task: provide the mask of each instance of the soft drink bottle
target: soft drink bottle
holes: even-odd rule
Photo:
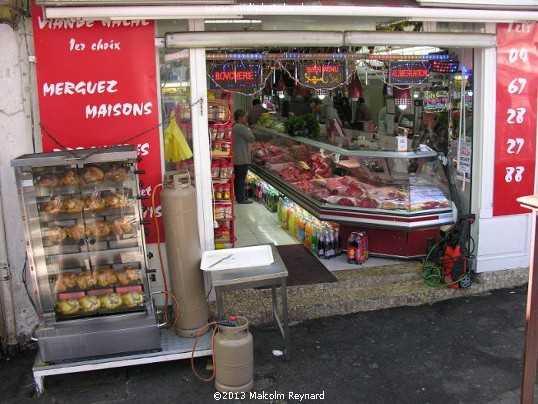
[[[334,230],[329,227],[327,230],[328,238],[329,236],[329,241],[327,244],[327,245],[329,252],[329,258],[333,258],[335,256],[334,247]]]
[[[306,219],[302,216],[300,217],[299,218],[298,226],[297,230],[298,238],[304,245],[306,238],[306,229],[305,231],[306,223],[305,225]]]
[[[348,239],[347,258],[348,263],[357,263],[356,258],[356,256],[358,248],[358,240],[356,232],[352,232],[349,237]]]
[[[341,254],[341,244],[339,232],[338,226],[334,228],[335,236],[335,255],[338,256]]]
[[[304,245],[309,249],[311,248],[312,228],[312,221],[308,219],[307,220],[305,226],[305,230]]]
[[[286,200],[286,202],[284,204],[283,202],[281,209],[282,209],[280,225],[282,229],[287,230],[288,228],[289,209],[290,207]]]
[[[317,243],[318,257],[323,257],[325,254],[325,237],[323,232],[320,228],[319,230]]]
[[[294,236],[295,232],[294,228],[295,220],[295,207],[290,207],[288,215],[288,230],[290,234],[290,235]]]
[[[311,250],[314,254],[318,255],[318,232],[317,227],[313,226],[312,230],[311,243]]]

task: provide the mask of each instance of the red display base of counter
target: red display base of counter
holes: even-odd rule
[[[340,225],[340,234],[343,247],[347,247],[347,241],[351,232],[364,231],[368,235],[369,249],[369,254],[379,256],[383,256],[399,258],[413,258],[424,257],[427,253],[427,247],[429,242],[438,242],[440,235],[440,231],[438,227],[412,230],[403,230],[376,228],[370,228],[359,226],[352,226]]]

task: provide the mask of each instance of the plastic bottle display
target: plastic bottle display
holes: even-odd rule
[[[249,174],[247,181],[253,190],[255,198],[266,207],[269,211],[277,213],[277,218],[279,225],[282,229],[287,230],[290,235],[298,240],[316,255],[328,259],[336,257],[340,255],[342,250],[339,232],[339,225],[335,223],[321,221],[316,218],[307,211],[280,193],[270,185],[261,180],[253,174]]]

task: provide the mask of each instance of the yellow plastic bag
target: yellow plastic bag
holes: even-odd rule
[[[193,154],[184,136],[175,119],[175,113],[173,110],[170,114],[169,123],[164,132],[164,151],[165,161],[174,163],[192,158]]]

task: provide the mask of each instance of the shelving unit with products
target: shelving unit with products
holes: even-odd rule
[[[208,100],[208,107],[209,131],[211,150],[211,170],[213,193],[213,202],[214,220],[216,224],[214,232],[214,241],[216,249],[233,248],[235,244],[234,205],[234,189],[232,135],[231,110],[231,98],[224,92],[224,99],[212,99]]]
[[[120,146],[100,149],[77,150],[75,156],[69,151],[25,155],[11,161],[15,171],[25,229],[29,273],[33,284],[31,288],[39,320],[35,333],[39,348],[41,360],[45,362],[160,349],[160,335],[148,279],[148,271],[139,189],[136,146]]]

